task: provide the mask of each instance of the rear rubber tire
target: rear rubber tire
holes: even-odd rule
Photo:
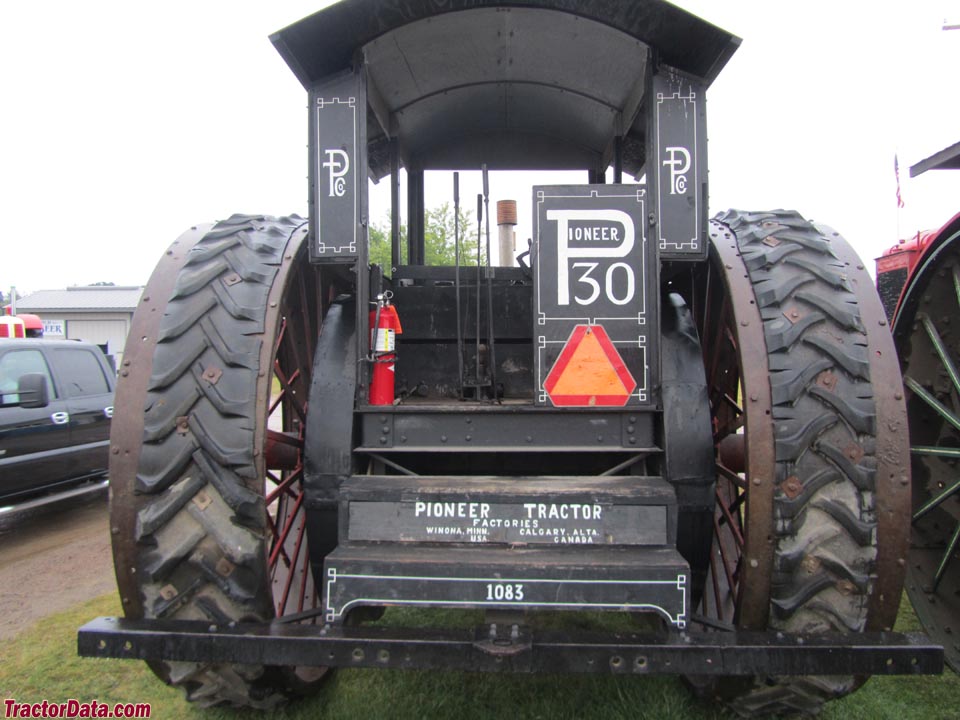
[[[855,633],[892,626],[902,586],[903,566],[886,562],[890,547],[903,547],[906,532],[884,524],[887,545],[881,557],[877,515],[879,506],[887,507],[890,487],[897,483],[890,471],[906,456],[905,438],[885,427],[878,429],[878,405],[887,408],[900,381],[895,359],[881,333],[867,327],[865,318],[883,317],[880,303],[862,266],[839,234],[811,224],[794,212],[747,213],[730,210],[712,223],[713,252],[710,266],[714,283],[721,277],[729,313],[716,307],[705,311],[709,282],[700,282],[698,315],[701,336],[705,338],[705,362],[719,443],[744,426],[746,456],[741,488],[728,471],[718,473],[718,502],[728,505],[729,513],[718,512],[713,563],[701,609],[708,620],[731,629]],[[853,692],[865,678],[851,677],[773,677],[693,679],[694,686],[742,715],[752,717],[781,713],[817,714],[824,702]],[[885,597],[878,591],[880,574],[884,584]],[[731,519],[743,541],[734,538]]]
[[[130,342],[152,347],[152,360],[123,368],[114,421],[111,512],[118,582],[128,617],[200,620],[219,626],[237,622],[268,622],[285,610],[293,586],[300,606],[318,603],[310,572],[302,529],[296,544],[291,530],[304,513],[283,491],[268,509],[266,482],[280,474],[294,486],[298,469],[269,472],[266,456],[270,409],[293,445],[302,425],[312,357],[294,358],[294,365],[308,365],[304,376],[280,368],[314,342],[319,313],[304,292],[311,278],[305,256],[306,221],[296,217],[233,216],[199,237],[184,237],[169,251],[181,261],[161,263],[144,293],[147,303],[134,319]],[[166,683],[184,688],[187,698],[205,706],[222,704],[270,710],[289,697],[314,691],[325,669],[276,668],[255,665],[152,662],[151,667]],[[278,376],[283,390],[270,408]],[[170,286],[169,299],[149,296]],[[141,446],[129,434],[142,426]],[[283,604],[278,599],[278,587],[285,591]],[[279,528],[290,526],[278,541]]]

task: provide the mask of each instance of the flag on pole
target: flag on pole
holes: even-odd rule
[[[898,208],[904,208],[905,206],[904,201],[902,200],[900,183],[899,168],[897,154],[895,154],[894,162],[894,166],[896,179],[896,192],[897,204]]]

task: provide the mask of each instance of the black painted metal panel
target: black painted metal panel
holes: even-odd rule
[[[658,50],[664,62],[688,72],[710,80],[714,79],[739,45],[739,38],[667,2],[654,0],[613,3],[603,0],[513,0],[507,3],[490,0],[447,0],[441,3],[430,0],[347,0],[320,11],[273,34],[270,39],[300,81],[307,87],[320,78],[349,67],[353,60],[355,50],[378,37],[411,23],[462,10],[486,7],[517,7],[557,11],[596,21],[610,27],[612,32],[622,32]],[[563,51],[550,45],[550,33],[546,31],[536,47],[539,53]],[[438,71],[444,71],[443,57],[437,57]],[[449,38],[451,43],[461,43],[462,35]]]
[[[365,75],[361,72],[348,72],[328,79],[314,87],[309,94],[311,119],[310,134],[311,162],[311,229],[310,258],[312,262],[342,262],[359,261],[365,265],[367,252],[366,224],[367,164],[366,119],[367,111]]]
[[[667,514],[664,506],[613,505],[588,502],[552,502],[504,503],[440,501],[424,498],[405,502],[351,502],[349,508],[349,539],[358,541],[467,543],[547,545],[666,545]]]
[[[533,223],[534,315],[533,319],[535,398],[537,405],[575,405],[585,406],[611,404],[630,407],[648,407],[656,403],[658,272],[655,247],[647,240],[648,204],[645,187],[636,185],[536,186],[533,191]],[[577,400],[560,400],[552,382],[566,362],[567,354],[583,335],[593,333],[596,326],[601,326],[629,374],[623,377],[623,402],[590,392],[592,384],[573,387]]]
[[[645,413],[629,414],[591,410],[568,411],[548,409],[536,409],[530,406],[470,406],[470,412],[465,412],[465,405],[457,404],[434,409],[398,406],[382,410],[370,408],[361,418],[361,449],[376,451],[387,449],[406,452],[430,450],[434,452],[490,452],[551,450],[557,452],[612,452],[655,450],[653,434],[653,415]]]
[[[325,558],[324,585],[325,621],[341,624],[350,610],[362,606],[404,606],[538,610],[608,610],[658,613],[671,625],[682,630],[689,620],[688,566],[673,548],[653,548],[579,547],[574,551],[550,548],[433,548],[420,546],[413,550],[395,545],[341,546]]]
[[[525,479],[381,476],[356,476],[345,482],[341,490],[347,524],[345,541],[371,541],[554,545],[672,545],[675,539],[675,499],[672,487],[659,477],[549,477]]]
[[[648,172],[655,223],[653,232],[662,260],[705,260],[707,252],[706,232],[707,214],[707,148],[705,96],[706,83],[662,65],[653,77],[647,107],[650,114],[647,126],[653,129],[648,135],[648,142],[652,144],[647,156],[656,159],[656,172]]]

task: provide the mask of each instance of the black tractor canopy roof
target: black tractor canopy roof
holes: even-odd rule
[[[621,135],[624,170],[636,174],[643,165],[644,135],[642,108],[648,49],[653,48],[660,62],[711,83],[739,45],[740,39],[662,0],[514,0],[508,3],[483,0],[343,0],[272,35],[271,40],[306,89],[361,60],[366,63],[370,112],[368,133],[370,169],[377,178],[390,171],[385,142],[397,137],[405,161],[426,168],[467,168],[485,162],[492,168],[584,169],[605,167],[611,160],[614,138]]]

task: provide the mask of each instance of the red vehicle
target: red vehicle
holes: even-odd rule
[[[15,338],[39,338],[43,337],[43,326],[42,321],[37,315],[29,314],[21,314],[14,316],[0,316],[0,337]]]
[[[26,337],[26,330],[24,321],[20,317],[0,316],[0,337],[5,338],[21,338]]]

